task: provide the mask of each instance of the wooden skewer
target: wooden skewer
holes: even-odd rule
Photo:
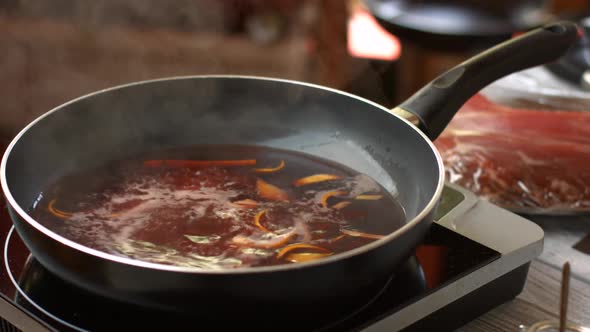
[[[562,276],[561,298],[560,309],[560,317],[559,332],[565,332],[566,325],[567,321],[567,312],[568,304],[569,288],[570,270],[570,266],[569,262],[566,262],[563,267]]]

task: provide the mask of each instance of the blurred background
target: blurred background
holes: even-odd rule
[[[416,1],[302,0],[103,0],[87,1],[65,0],[1,0],[0,5],[0,99],[0,132],[4,135],[12,135],[41,113],[71,99],[96,90],[123,83],[167,76],[203,74],[240,74],[269,76],[313,82],[352,92],[388,106],[393,106],[430,79],[469,55],[494,42],[508,38],[511,33],[534,26],[556,14],[584,11],[588,5],[587,1],[495,1],[493,6],[486,1]],[[484,22],[483,16],[495,17],[483,33],[470,35],[473,20]],[[472,15],[465,25],[445,30],[448,22],[462,22],[458,15]],[[416,10],[423,10],[414,17],[408,14]],[[459,37],[449,41],[448,36]]]

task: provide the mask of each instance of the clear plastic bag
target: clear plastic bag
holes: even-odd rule
[[[549,107],[545,107],[532,96],[536,96],[547,102],[547,93],[536,94],[529,88],[528,108],[510,106],[491,101],[485,90],[475,96],[464,105],[435,143],[442,155],[446,169],[447,181],[460,185],[500,206],[516,212],[528,214],[573,214],[590,212],[590,112],[582,111],[582,103],[579,98],[571,99],[579,108],[574,111],[565,108],[558,110],[559,103],[555,102]],[[520,98],[524,96],[515,92],[514,96]]]

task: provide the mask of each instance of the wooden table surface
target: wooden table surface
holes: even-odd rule
[[[590,328],[590,255],[574,249],[573,246],[590,234],[590,216],[584,217],[538,217],[527,217],[541,226],[545,232],[544,251],[537,259],[532,262],[525,287],[522,293],[513,300],[494,309],[459,329],[458,331],[518,331],[519,325],[530,325],[536,322],[549,319],[558,320],[562,272],[562,266],[566,261],[570,261],[571,271],[568,317],[569,321]]]

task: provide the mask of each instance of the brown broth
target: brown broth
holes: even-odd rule
[[[31,211],[33,217],[49,229],[82,245],[112,254],[154,263],[206,269],[217,269],[284,264],[319,259],[365,245],[401,227],[405,222],[405,214],[398,202],[375,181],[342,165],[302,153],[265,147],[224,145],[220,146],[194,146],[178,149],[156,151],[130,159],[112,162],[95,169],[68,175],[59,179],[40,194]],[[296,186],[296,180],[315,174],[327,174],[338,178]],[[194,165],[194,161],[206,162],[226,160],[222,165]],[[153,160],[179,160],[162,163]]]

